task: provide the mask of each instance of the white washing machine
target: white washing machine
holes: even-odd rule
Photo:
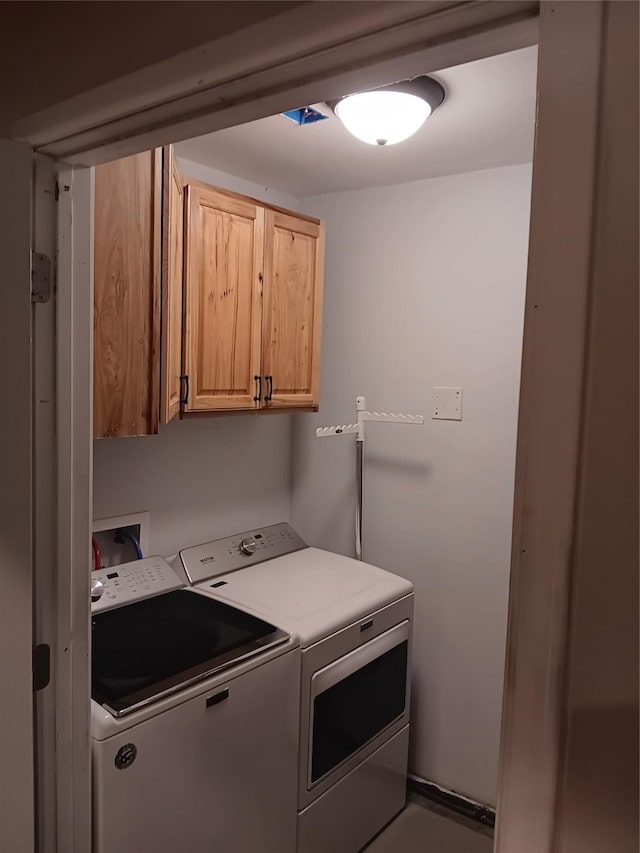
[[[163,559],[155,557],[92,573],[92,686],[91,719],[93,795],[93,853],[295,853],[296,825],[300,668],[300,651],[297,637],[237,607],[189,589]]]
[[[180,551],[177,560],[195,588],[279,625],[301,639],[301,671],[300,732],[298,764],[298,853],[356,853],[405,805],[409,723],[409,702],[413,599],[413,587],[409,581],[365,563],[307,546],[287,523],[282,523]]]

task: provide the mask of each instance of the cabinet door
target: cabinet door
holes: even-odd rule
[[[160,307],[161,186],[162,180],[161,151],[157,149],[96,167],[95,172],[94,261],[94,436],[101,437],[152,434],[158,432]]]
[[[163,198],[164,206],[162,262],[163,262],[162,335],[161,414],[162,423],[167,423],[180,414],[181,388],[183,306],[183,252],[184,230],[183,183],[174,157],[173,146],[168,146],[163,150],[164,164]]]
[[[309,407],[318,405],[318,392],[321,328],[324,248],[324,228],[323,224],[272,210],[267,210],[265,220],[265,298],[263,336],[263,371],[268,398],[266,403],[268,407]]]
[[[189,392],[184,412],[192,412],[257,408],[257,378],[260,373],[260,354],[264,210],[254,203],[199,186],[186,185],[185,290],[185,371],[188,376]]]

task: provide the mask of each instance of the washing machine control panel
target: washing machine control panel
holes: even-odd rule
[[[183,587],[184,583],[163,558],[155,556],[132,562],[98,570],[91,572],[91,609],[93,613],[109,609],[141,599],[147,598]]]
[[[192,583],[196,583],[305,548],[308,546],[288,523],[283,523],[245,532],[180,551],[177,559]]]

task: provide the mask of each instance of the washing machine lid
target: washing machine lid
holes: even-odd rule
[[[301,646],[306,647],[380,608],[412,592],[413,585],[403,578],[369,564],[319,549],[307,548],[266,562],[224,575],[217,576],[195,587],[261,615],[300,637]]]
[[[117,717],[130,713],[160,698],[208,677],[218,671],[289,639],[289,635],[268,622],[229,605],[184,588],[92,615],[92,698]]]

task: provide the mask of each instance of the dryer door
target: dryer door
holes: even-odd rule
[[[406,620],[315,673],[311,685],[311,717],[307,788],[311,788],[387,728],[404,714],[407,700],[407,672],[410,622]]]

